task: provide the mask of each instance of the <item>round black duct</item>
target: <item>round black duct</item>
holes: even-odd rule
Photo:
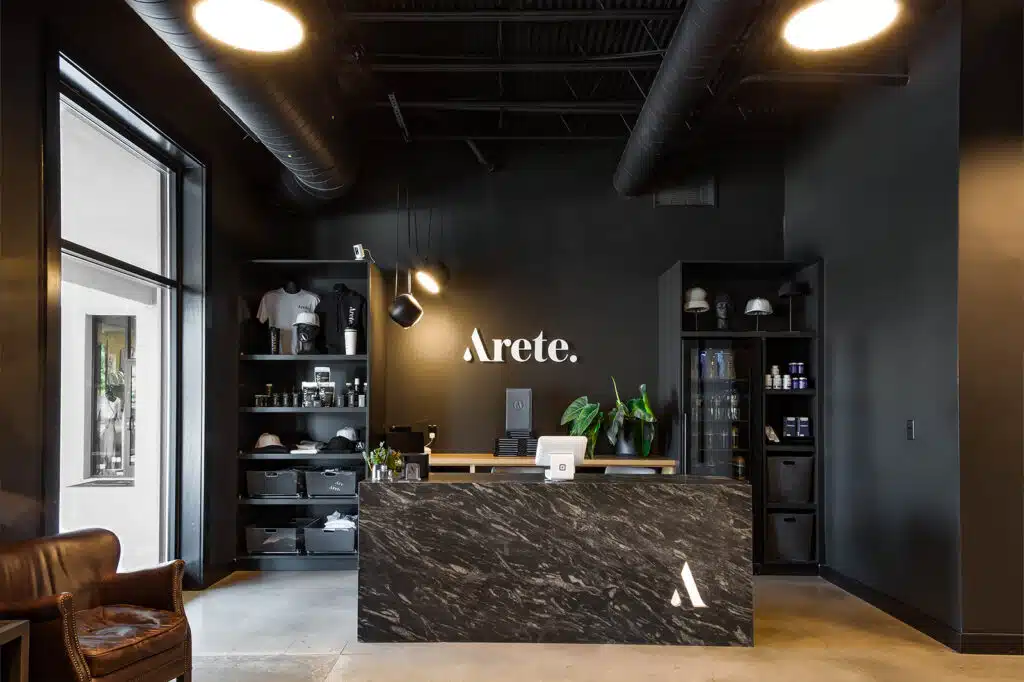
[[[304,194],[316,200],[326,201],[342,196],[354,181],[357,170],[357,157],[350,138],[342,138],[342,131],[347,130],[344,113],[323,96],[314,98],[296,88],[295,80],[279,68],[282,64],[301,67],[301,60],[310,56],[303,50],[275,55],[253,55],[221,46],[203,35],[192,19],[189,2],[185,0],[124,0],[215,95],[246,130],[257,139],[284,165],[294,178],[287,188],[292,198],[300,198]]]

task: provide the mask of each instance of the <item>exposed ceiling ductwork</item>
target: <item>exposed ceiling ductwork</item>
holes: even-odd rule
[[[221,47],[200,34],[193,22],[187,0],[124,0],[205,84],[245,129],[265,146],[285,167],[291,175],[285,184],[292,198],[326,201],[345,195],[356,177],[357,156],[344,132],[343,113],[323,99],[303,96],[276,62],[293,62],[299,59],[296,55],[254,56]]]
[[[717,79],[723,67],[765,5],[764,0],[689,0],[668,47],[662,64],[651,86],[640,114],[631,132],[613,178],[614,187],[621,195],[634,196],[648,189],[661,162],[670,148],[687,131],[693,112],[708,98],[712,98]]]

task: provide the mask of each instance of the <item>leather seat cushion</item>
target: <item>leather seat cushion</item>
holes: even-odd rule
[[[94,608],[77,612],[75,617],[80,646],[93,676],[98,677],[111,673],[182,644],[185,640],[188,628],[186,618],[172,612],[125,605],[113,605]]]

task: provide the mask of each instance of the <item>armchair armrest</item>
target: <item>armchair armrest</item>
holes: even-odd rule
[[[113,574],[101,581],[98,585],[100,603],[104,605],[125,604],[169,611],[184,615],[182,595],[182,583],[185,565],[183,561],[177,560],[163,566],[131,572]]]
[[[0,604],[0,619],[29,620],[31,628],[30,664],[34,671],[41,670],[43,675],[40,679],[53,679],[55,675],[62,679],[84,682],[90,679],[88,667],[80,649],[72,594],[66,592],[30,600]],[[33,672],[34,677],[39,673]]]
[[[71,593],[61,593],[56,595],[51,595],[25,601],[8,603],[0,603],[0,620],[26,620],[32,623],[39,623],[58,620],[62,618],[65,612],[73,614],[72,597]]]

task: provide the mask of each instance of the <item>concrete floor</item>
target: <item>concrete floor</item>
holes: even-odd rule
[[[816,578],[758,578],[756,583],[755,648],[734,648],[584,645],[414,644],[361,644],[356,641],[356,573],[272,573],[236,573],[207,591],[187,594],[187,610],[194,637],[194,682],[522,682],[573,681],[588,682],[652,680],[794,682],[928,681],[1024,681],[1024,657],[961,656],[826,582]]]

